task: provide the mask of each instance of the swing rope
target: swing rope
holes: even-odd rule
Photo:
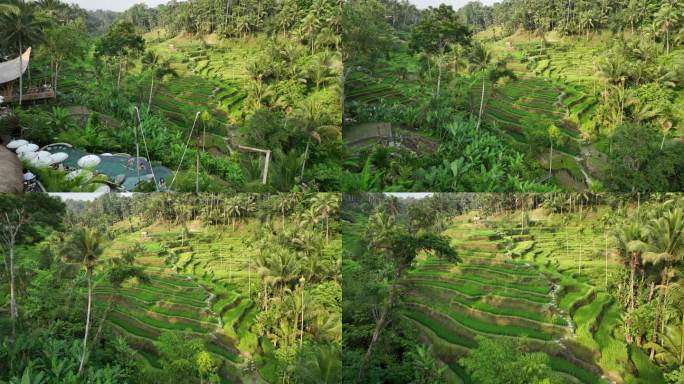
[[[196,125],[198,119],[201,112],[197,112],[195,118],[192,128],[187,141],[181,158],[177,169],[174,174],[174,176],[169,186],[169,189],[171,189],[175,181],[184,159],[186,153]]]

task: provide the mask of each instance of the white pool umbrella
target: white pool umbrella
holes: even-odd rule
[[[29,143],[17,148],[16,151],[17,154],[25,152],[35,152],[40,148],[35,144]]]
[[[46,167],[50,165],[52,160],[51,155],[49,152],[45,151],[38,151],[40,152],[36,152],[36,155],[31,161],[32,164],[37,167]]]
[[[18,155],[18,157],[22,160],[26,160],[30,161],[31,160],[37,156],[37,153],[35,152],[20,152]]]
[[[93,192],[98,193],[108,193],[111,191],[110,187],[106,185],[103,185],[99,187]]]
[[[79,167],[84,168],[88,168],[97,166],[101,161],[100,157],[96,155],[87,155],[80,158],[77,163]]]
[[[60,163],[64,161],[69,157],[67,153],[63,152],[58,152],[51,155],[51,164],[56,164]]]
[[[89,181],[92,177],[93,176],[92,172],[83,169],[79,169],[71,172],[67,174],[66,179],[68,180],[72,180],[78,177],[83,177],[84,181]]]
[[[12,149],[16,149],[24,145],[29,144],[29,142],[25,140],[21,139],[19,140],[15,140],[11,141],[7,144],[7,148]]]

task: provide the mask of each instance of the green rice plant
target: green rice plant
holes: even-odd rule
[[[429,329],[442,339],[450,343],[471,348],[477,347],[477,343],[473,340],[458,336],[452,332],[447,331],[441,324],[425,314],[417,312],[408,312],[404,315]]]
[[[527,337],[547,341],[553,340],[554,336],[549,333],[524,327],[512,325],[501,325],[484,322],[470,317],[466,314],[452,310],[446,306],[433,303],[430,307],[449,317],[460,324],[475,331],[493,335],[497,335],[519,337]],[[414,305],[421,305],[422,300],[413,302]],[[411,302],[410,298],[407,302]]]
[[[524,310],[519,308],[505,307],[498,305],[491,305],[486,302],[482,298],[478,300],[469,299],[452,291],[453,293],[449,296],[449,300],[474,309],[496,315],[520,317],[540,322],[540,323],[549,322],[549,317],[542,313],[530,310]],[[418,284],[416,285],[422,289],[426,288],[433,294],[435,294],[435,290],[444,290],[444,288],[438,287],[432,287],[428,284]],[[437,297],[443,298],[437,291]],[[563,320],[563,323],[558,325],[565,325]]]
[[[613,337],[612,330],[619,325],[620,319],[620,311],[618,305],[611,304],[604,315],[598,327],[595,335],[595,339],[599,345],[601,352],[601,357],[598,364],[608,370],[623,374],[629,362],[629,357],[627,352],[627,348],[624,342]]]
[[[149,339],[156,339],[157,334],[151,332],[141,327],[135,325],[136,321],[129,318],[124,315],[120,314],[113,310],[108,317],[108,321],[113,324],[127,332],[133,335]]]
[[[580,307],[574,314],[573,319],[576,325],[576,334],[578,342],[593,350],[599,351],[600,347],[597,341],[595,341],[593,333],[596,326],[596,322],[600,319],[601,313],[610,303],[610,298],[608,294],[601,292],[587,305]]]
[[[114,311],[125,315],[151,327],[163,330],[190,331],[198,333],[205,333],[214,326],[212,324],[196,322],[196,321],[189,320],[182,322],[178,322],[178,319],[169,318],[168,321],[162,320],[148,316],[145,310],[134,310],[122,307],[118,307]]]
[[[585,384],[607,384],[608,382],[602,379],[597,375],[582,368],[581,368],[562,358],[554,356],[549,356],[550,366],[555,371],[562,372],[570,375],[576,378]]]

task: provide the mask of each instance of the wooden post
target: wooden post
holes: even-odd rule
[[[263,174],[262,184],[267,184],[268,173],[269,165],[270,160],[271,152],[270,150],[267,150],[265,160],[265,164]]]
[[[246,146],[238,145],[237,148],[244,151],[262,153],[266,155],[264,169],[262,175],[262,184],[266,184],[267,182],[268,170],[270,161],[271,151],[269,150],[260,149]]]

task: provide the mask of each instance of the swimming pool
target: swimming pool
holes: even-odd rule
[[[107,175],[111,182],[119,182],[123,179],[122,187],[127,191],[132,191],[139,182],[152,180],[152,172],[158,183],[163,177],[166,181],[172,174],[171,170],[166,167],[160,166],[154,166],[146,159],[142,157],[138,158],[139,172],[136,168],[136,163],[135,158],[128,154],[119,153],[98,155],[102,161],[93,169],[98,173]],[[66,143],[56,143],[45,146],[42,150],[52,153],[63,152],[68,154],[69,157],[62,163],[65,168],[78,169],[77,163],[80,158],[88,154],[87,152],[77,149]]]

